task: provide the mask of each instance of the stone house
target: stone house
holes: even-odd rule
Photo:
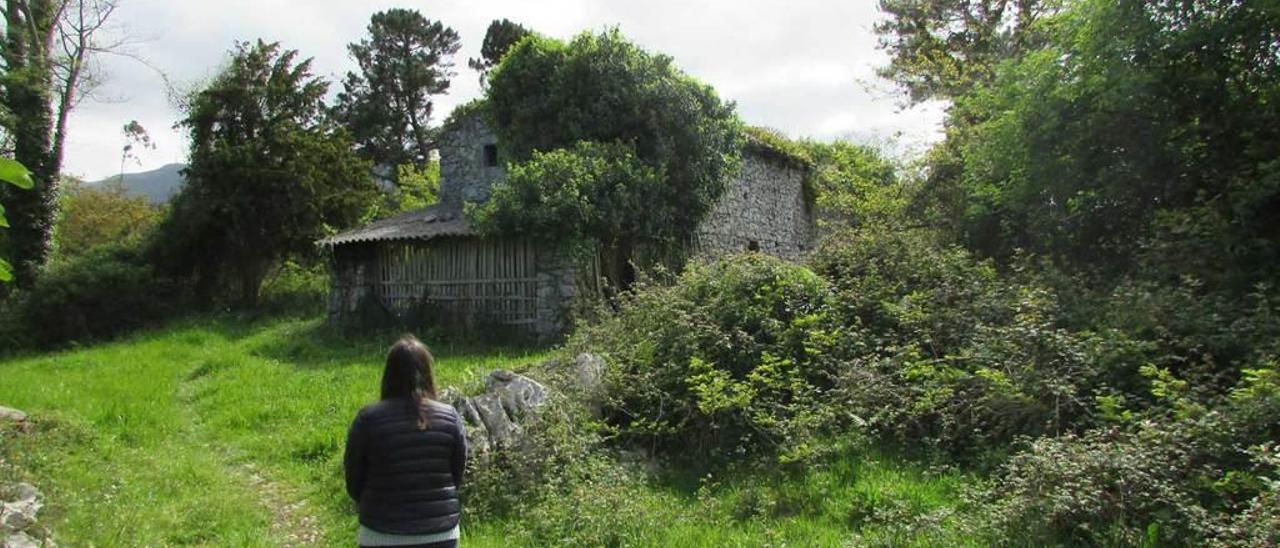
[[[332,251],[331,291],[328,310],[332,321],[369,313],[403,316],[426,313],[433,320],[474,327],[504,325],[543,338],[558,335],[567,324],[568,305],[576,298],[599,292],[599,260],[576,261],[555,250],[520,237],[482,237],[471,228],[463,212],[463,203],[487,201],[491,188],[503,179],[495,135],[476,114],[454,118],[442,131],[439,141],[441,183],[438,204],[392,217],[320,241]],[[689,241],[695,255],[713,255],[752,249],[792,260],[809,251],[815,232],[812,198],[805,189],[806,166],[758,140],[749,139],[743,153],[742,169]]]

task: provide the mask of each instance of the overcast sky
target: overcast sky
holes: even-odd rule
[[[505,17],[547,35],[566,39],[584,30],[597,31],[612,25],[646,49],[671,55],[683,70],[713,85],[723,97],[736,102],[741,117],[749,124],[773,127],[793,137],[898,143],[901,150],[915,150],[939,137],[942,107],[929,105],[903,110],[901,97],[873,73],[885,60],[871,28],[879,16],[873,0],[703,0],[403,0],[399,2],[336,0],[121,0],[115,32],[126,31],[140,41],[131,50],[165,73],[180,88],[192,88],[213,75],[225,63],[234,40],[268,39],[314,59],[313,71],[333,82],[331,93],[338,91],[340,77],[354,66],[344,46],[363,37],[370,14],[389,7],[410,7],[457,30],[464,46],[454,60],[456,74],[448,95],[436,99],[436,123],[455,106],[481,95],[476,73],[466,67],[466,58],[477,57],[489,21]],[[82,104],[72,115],[64,172],[93,180],[119,173],[124,139],[120,128],[130,120],[138,120],[153,135],[157,148],[126,164],[126,171],[135,172],[185,160],[187,145],[181,133],[171,128],[179,117],[158,74],[140,63],[124,58],[103,58],[102,66],[108,78],[95,100]]]

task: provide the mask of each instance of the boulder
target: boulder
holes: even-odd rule
[[[0,406],[0,420],[15,422],[25,422],[27,419],[27,414],[20,410],[2,406]]]
[[[14,533],[2,533],[3,542],[0,547],[5,548],[41,548],[41,543],[24,532],[19,531]]]
[[[468,453],[469,457],[477,458],[482,463],[486,463],[491,449],[493,445],[490,440],[487,431],[482,424],[469,425],[466,426],[466,434],[468,446]]]
[[[26,413],[20,410],[2,406],[0,406],[0,427],[9,424],[14,425],[21,432],[27,433],[29,429],[29,425],[27,421],[28,417]]]
[[[450,405],[455,408],[463,422],[469,450],[469,456],[486,460],[491,445],[486,428],[473,402],[455,389],[451,387],[445,389],[440,396],[440,401]]]
[[[504,370],[494,370],[486,380],[486,393],[496,395],[509,418],[514,421],[522,420],[547,401],[547,391],[545,387],[533,379]]]
[[[453,388],[448,388],[441,393],[440,400],[454,407],[466,426],[471,455],[485,459],[490,449],[511,447],[520,444],[522,430],[519,423],[530,419],[538,407],[542,406],[548,400],[548,391],[543,385],[527,377],[505,370],[494,370],[486,379],[485,393],[467,398]]]
[[[38,546],[41,544],[23,533],[37,525],[37,514],[42,506],[40,492],[34,487],[24,482],[3,488],[3,499],[0,503],[0,534],[5,540],[4,546]],[[22,544],[28,541],[32,544]]]
[[[500,396],[493,393],[486,393],[469,399],[474,406],[486,431],[488,439],[495,448],[506,448],[514,445],[520,432],[519,426],[514,423],[503,406]]]

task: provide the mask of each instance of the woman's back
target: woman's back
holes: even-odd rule
[[[389,534],[421,534],[449,530],[458,524],[460,509],[457,490],[461,483],[466,454],[465,435],[456,411],[450,406],[433,401],[423,401],[429,423],[424,430],[420,425],[420,414],[415,403],[407,399],[385,399],[361,409],[352,425],[348,441],[345,463],[348,493],[359,503],[360,523],[370,529]]]

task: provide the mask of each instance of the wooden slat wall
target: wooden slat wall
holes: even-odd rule
[[[524,240],[451,238],[425,242],[389,242],[381,246],[378,290],[384,304],[392,311],[402,315],[424,302],[435,304],[466,317],[506,324],[532,324],[536,316],[536,251],[533,245]]]

